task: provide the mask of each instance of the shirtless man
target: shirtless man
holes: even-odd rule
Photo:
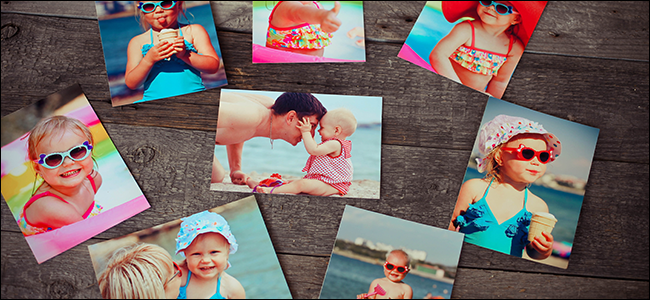
[[[246,93],[224,92],[220,100],[218,121],[216,133],[216,145],[225,145],[227,149],[228,160],[230,171],[230,177],[233,184],[246,185],[248,177],[241,169],[242,153],[244,142],[254,137],[267,137],[272,140],[281,138],[295,147],[302,139],[301,130],[297,128],[298,120],[307,117],[312,125],[312,137],[321,118],[327,111],[316,97],[308,93],[284,93],[275,100],[266,96]],[[226,175],[226,171],[218,160],[214,157],[213,169],[211,183],[222,182]]]

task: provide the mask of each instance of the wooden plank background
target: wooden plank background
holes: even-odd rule
[[[601,129],[568,269],[564,270],[490,251],[470,244],[464,244],[451,298],[649,298],[648,210],[649,204],[649,71],[648,2],[583,2],[549,2],[503,97],[506,101],[569,120]],[[484,95],[398,58],[397,54],[426,2],[365,2],[364,7],[367,63],[335,64],[252,65],[251,60],[252,7],[250,2],[211,2],[230,89],[287,91],[383,97],[381,200],[271,195],[255,195],[294,298],[317,298],[345,204],[425,224],[446,228],[448,224],[487,99]],[[1,113],[2,117],[73,84],[79,83],[150,203],[151,208],[41,265],[36,263],[4,200],[1,205],[1,298],[99,298],[99,293],[87,246],[243,198],[249,194],[209,191],[209,185],[220,89],[112,109],[95,10],[93,2],[2,2],[2,32]],[[177,152],[190,145],[196,152]]]

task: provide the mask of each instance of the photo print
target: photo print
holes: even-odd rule
[[[92,245],[88,247],[102,296],[106,299],[152,299],[156,298],[203,299],[291,299],[291,295],[258,205],[253,195],[233,202],[117,238]]]
[[[428,1],[422,11],[398,55],[401,58],[474,89],[488,94],[497,98],[501,98],[548,1],[511,1],[507,2],[483,1]]]
[[[227,85],[227,80],[220,49],[215,25],[209,1],[172,1],[150,2],[126,1],[95,1],[108,78],[112,105],[118,106],[183,95],[202,91]]]
[[[210,190],[280,194],[306,194],[320,196],[334,196],[379,199],[380,185],[382,97],[375,97],[285,92],[254,91],[222,89],[217,123],[215,152]]]
[[[253,40],[252,59],[253,63],[316,63],[339,62],[365,62],[365,37],[363,11],[363,1],[253,1]]]
[[[79,244],[150,207],[146,199],[78,84],[47,97],[2,118],[2,160],[1,169],[2,195],[39,264]]]
[[[463,241],[463,234],[393,217],[346,205],[328,266],[319,299],[450,299]]]
[[[597,141],[599,129],[558,118],[491,97],[488,101],[448,229],[465,233],[466,242],[496,251],[564,269],[568,267],[577,225]]]

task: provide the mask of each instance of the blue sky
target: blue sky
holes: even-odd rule
[[[500,114],[522,117],[540,123],[549,132],[557,136],[563,146],[561,154],[555,161],[547,164],[547,173],[559,175],[571,175],[587,181],[594,153],[599,132],[599,129],[566,120],[542,113],[511,103],[490,96],[479,128]],[[478,141],[475,139],[473,154],[478,155]]]
[[[337,239],[344,239],[354,241],[358,236],[376,243],[380,242],[397,248],[404,248],[427,251],[427,261],[448,266],[457,266],[463,241],[464,235],[456,232],[393,217],[346,205],[337,236]]]

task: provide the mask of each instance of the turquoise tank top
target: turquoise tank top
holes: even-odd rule
[[[172,55],[169,60],[162,59],[154,64],[144,83],[144,93],[142,99],[134,102],[135,103],[151,100],[164,98],[186,94],[206,90],[202,80],[200,72],[174,55]],[[143,58],[153,46],[153,31],[150,29],[151,44],[144,44],[141,50]],[[193,44],[185,40],[185,46],[187,50],[200,54]],[[182,37],[182,31],[179,23],[179,33]]]
[[[188,277],[187,281],[185,285],[180,287],[179,292],[177,299],[187,299],[187,292],[186,290],[191,278],[192,273],[188,269]],[[212,295],[209,299],[226,299],[220,293],[220,286],[221,274],[218,279],[216,290],[216,293]]]
[[[456,222],[456,226],[460,228],[460,232],[464,233],[466,242],[500,252],[519,257],[522,257],[525,246],[529,243],[527,239],[530,222],[532,214],[526,210],[528,190],[526,187],[525,191],[524,206],[519,212],[509,219],[499,224],[496,218],[493,214],[486,200],[492,180],[486,190],[483,197],[475,203],[471,204],[464,214],[457,217]]]

